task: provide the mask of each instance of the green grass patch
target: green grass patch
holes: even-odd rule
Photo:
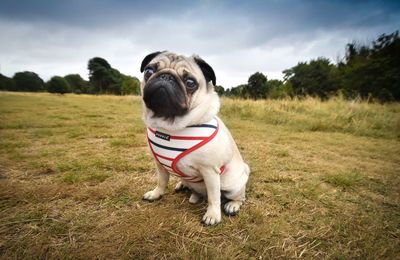
[[[114,147],[127,146],[127,147],[131,146],[132,142],[129,141],[131,140],[124,138],[126,139],[114,139],[110,140],[110,146]]]
[[[325,175],[323,180],[332,185],[343,188],[353,188],[363,183],[364,178],[360,171],[356,169],[352,169],[354,170],[342,171],[337,173],[333,173]]]
[[[223,99],[222,114],[228,117],[238,117],[244,120],[259,120],[268,124],[277,125],[284,125],[288,126],[294,130],[301,131],[341,132],[361,136],[366,136],[391,139],[392,138],[399,139],[400,135],[400,109],[398,104],[389,104],[387,105],[350,102],[340,99],[330,100],[324,103],[314,99],[298,100],[288,100],[280,101],[274,100],[252,101],[240,101],[228,99]]]
[[[82,137],[84,134],[83,130],[78,128],[71,128],[73,129],[69,129],[67,133],[67,137],[69,138],[73,138],[73,139],[75,138]]]
[[[399,255],[400,219],[399,189],[400,185],[400,105],[353,102],[338,99],[321,102],[315,99],[295,100],[265,100],[261,101],[222,99],[220,116],[229,128],[242,154],[252,171],[248,185],[246,202],[237,217],[223,216],[223,222],[215,227],[205,227],[199,222],[206,210],[206,202],[195,205],[188,204],[189,193],[174,193],[173,188],[178,179],[171,177],[169,188],[161,200],[150,204],[142,201],[143,194],[154,188],[157,182],[154,160],[147,147],[140,97],[126,96],[54,95],[46,93],[20,93],[0,92],[0,259],[43,259],[156,259],[290,259],[294,258],[317,259],[397,259]]]

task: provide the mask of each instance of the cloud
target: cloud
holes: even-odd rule
[[[263,72],[270,78],[281,78],[283,70],[296,65],[298,61],[304,61],[322,56],[335,60],[344,54],[345,44],[354,40],[369,41],[382,33],[389,33],[399,28],[400,22],[400,10],[398,2],[354,1],[273,1],[199,1],[194,3],[187,1],[164,1],[151,5],[146,2],[101,0],[97,1],[15,1],[3,0],[0,4],[0,29],[4,40],[0,41],[1,73],[11,76],[17,71],[31,70],[36,72],[46,80],[55,75],[64,75],[70,73],[80,73],[83,77],[87,77],[87,60],[98,55],[108,60],[112,66],[127,74],[140,77],[139,66],[142,59],[147,53],[158,50],[169,50],[189,55],[195,53],[199,54],[215,68],[218,83],[228,88],[246,82],[249,75],[257,71]]]

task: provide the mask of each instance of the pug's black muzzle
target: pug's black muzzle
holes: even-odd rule
[[[178,116],[184,115],[188,110],[186,103],[186,97],[184,92],[174,76],[170,74],[166,73],[160,75],[153,79],[148,82],[144,88],[143,97],[145,103],[147,107],[154,112],[154,116],[158,117],[171,118]]]

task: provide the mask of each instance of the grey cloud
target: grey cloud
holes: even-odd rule
[[[281,78],[281,71],[295,65],[299,61],[303,61],[320,56],[325,56],[334,60],[343,54],[345,44],[354,40],[369,40],[384,32],[389,33],[399,28],[400,21],[399,6],[396,2],[388,2],[358,1],[354,2],[336,1],[201,1],[194,4],[187,1],[163,1],[159,4],[149,6],[148,2],[116,1],[101,0],[97,1],[32,1],[23,6],[21,2],[4,0],[0,4],[0,29],[5,40],[0,41],[1,72],[11,76],[14,72],[29,69],[37,72],[46,79],[53,75],[60,75],[77,72],[87,77],[86,63],[89,58],[100,56],[105,58],[123,73],[139,76],[139,65],[141,60],[147,53],[157,50],[170,50],[189,55],[195,53],[199,54],[213,65],[217,73],[218,83],[228,87],[246,82],[249,75],[257,70],[265,73],[271,78]]]

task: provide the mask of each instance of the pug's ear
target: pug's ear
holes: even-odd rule
[[[215,87],[216,85],[216,77],[214,71],[211,66],[198,56],[195,56],[194,59],[197,64],[200,68],[205,78],[207,83],[211,81]]]
[[[141,72],[143,72],[145,67],[149,64],[151,60],[163,52],[158,51],[147,55],[143,60],[141,64],[140,71]]]

